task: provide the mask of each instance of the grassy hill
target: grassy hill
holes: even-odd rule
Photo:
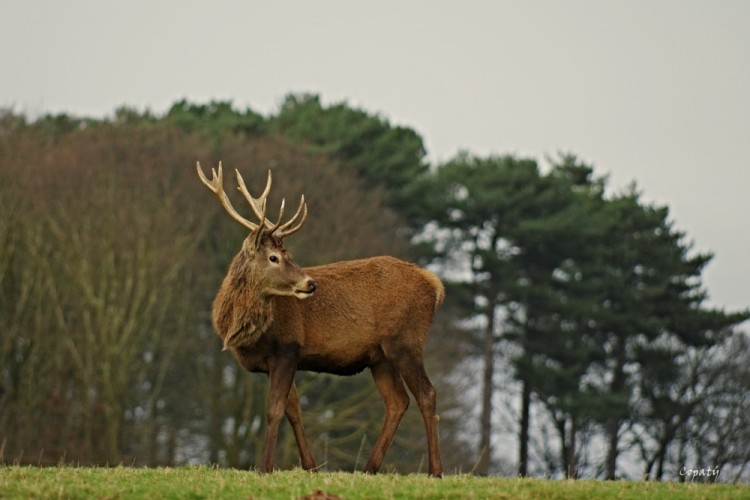
[[[693,499],[750,498],[750,486],[745,485],[583,481],[574,481],[504,478],[482,478],[466,475],[447,476],[439,481],[423,475],[403,475],[385,474],[374,476],[357,473],[309,473],[299,470],[280,472],[269,475],[252,472],[204,467],[151,469],[119,467],[113,468],[65,467],[51,468],[23,467],[2,467],[0,471],[0,498],[93,498],[106,499],[129,498],[286,499],[306,498],[334,500],[338,499],[443,498],[459,499],[590,498],[603,499],[688,498]]]

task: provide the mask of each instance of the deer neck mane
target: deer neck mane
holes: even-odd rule
[[[271,296],[265,295],[257,282],[252,279],[249,271],[249,263],[241,251],[233,261],[214,303],[213,319],[216,330],[223,341],[224,350],[234,347],[250,347],[255,344],[263,333],[268,330],[273,322],[273,310]]]

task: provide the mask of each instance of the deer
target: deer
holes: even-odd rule
[[[300,401],[294,382],[297,370],[352,376],[368,368],[385,406],[383,426],[364,468],[365,473],[377,474],[410,401],[404,382],[414,397],[423,417],[427,440],[429,476],[442,477],[435,390],[425,370],[424,347],[433,317],[445,298],[444,285],[435,274],[414,264],[386,256],[339,262],[302,269],[283,246],[284,239],[301,230],[309,213],[303,194],[296,212],[287,222],[283,221],[285,203],[283,199],[275,222],[267,218],[267,200],[273,176],[268,170],[266,186],[258,198],[251,196],[239,171],[235,170],[239,189],[259,221],[252,222],[236,212],[224,189],[221,161],[208,180],[198,161],[197,172],[202,183],[216,195],[227,214],[250,231],[230,265],[212,305],[212,323],[224,346],[247,371],[268,374],[267,426],[262,459],[262,472],[271,473],[274,468],[274,455],[280,422],[285,415],[295,436],[303,470],[314,471],[318,469],[304,434]]]

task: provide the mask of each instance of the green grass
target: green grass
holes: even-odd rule
[[[423,475],[406,475],[384,474],[373,476],[360,473],[309,473],[299,470],[280,472],[268,475],[253,472],[202,467],[186,468],[129,468],[47,467],[0,467],[0,498],[44,498],[117,499],[121,498],[238,499],[293,499],[303,497],[319,490],[346,499],[380,499],[425,498],[478,499],[570,498],[613,499],[688,498],[693,499],[750,498],[750,486],[718,484],[714,485],[663,483],[543,480],[533,479],[481,478],[466,475],[448,476],[438,481]]]

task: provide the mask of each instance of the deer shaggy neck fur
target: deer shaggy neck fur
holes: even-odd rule
[[[261,285],[252,273],[251,259],[243,248],[234,258],[224,279],[220,290],[215,299],[213,309],[213,322],[215,329],[223,341],[223,349],[226,350],[231,347],[249,347],[256,343],[262,334],[269,328],[273,321],[273,310],[270,298],[263,295]]]

